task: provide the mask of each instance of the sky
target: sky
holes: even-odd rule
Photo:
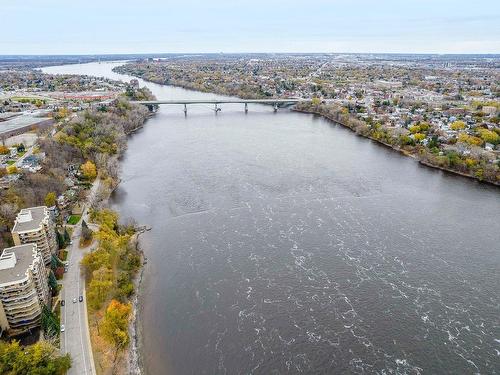
[[[0,0],[0,55],[15,54],[76,54],[256,52],[402,53],[500,53],[500,0],[328,0],[200,0],[165,1],[157,0],[71,0]]]

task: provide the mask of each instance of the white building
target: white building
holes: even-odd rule
[[[47,271],[44,265],[43,260],[36,244],[27,244],[4,249],[0,257],[0,328],[5,331],[10,335],[16,335],[27,331],[40,325],[41,314],[43,305],[48,303],[49,299],[49,290],[47,276]]]
[[[12,230],[12,235],[15,245],[27,244],[28,243],[36,243],[46,265],[50,263],[52,254],[56,253],[58,248],[55,230],[55,225],[51,217],[49,209],[44,206],[31,208],[23,209],[17,215],[14,226]]]

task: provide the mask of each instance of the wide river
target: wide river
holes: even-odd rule
[[[319,117],[282,110],[275,114],[269,106],[253,105],[245,115],[242,105],[224,105],[216,116],[211,106],[191,105],[185,118],[181,106],[163,106],[139,133],[132,135],[122,165],[122,182],[113,199],[113,206],[123,215],[154,228],[142,237],[142,246],[148,258],[140,295],[139,323],[143,364],[148,374],[249,374],[318,373],[445,374],[500,373],[500,189],[428,168]],[[111,72],[116,63],[94,63],[45,68],[45,72],[86,74],[125,80],[132,78]],[[216,97],[212,95],[139,81],[148,86],[159,99]]]

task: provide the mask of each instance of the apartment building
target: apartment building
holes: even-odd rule
[[[42,206],[32,208],[22,209],[17,215],[14,226],[12,230],[12,235],[15,245],[27,244],[28,243],[36,243],[39,250],[46,265],[50,264],[52,254],[56,252],[58,247],[55,229],[55,224],[52,219],[48,207]]]
[[[0,257],[0,328],[11,336],[25,332],[40,325],[42,306],[49,303],[49,290],[47,276],[47,272],[41,255],[37,248],[37,244],[25,244],[4,249]]]

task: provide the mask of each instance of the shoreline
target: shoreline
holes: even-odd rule
[[[343,127],[353,132],[357,135],[362,137],[373,141],[377,144],[385,147],[397,152],[402,155],[409,157],[415,160],[420,164],[430,168],[436,169],[457,176],[465,177],[469,179],[477,181],[479,183],[483,183],[494,186],[500,187],[500,182],[496,182],[487,180],[481,180],[471,174],[444,167],[439,166],[423,160],[421,159],[415,154],[408,151],[392,145],[381,141],[369,136],[362,135],[358,133],[349,126],[318,111],[301,109],[295,107],[291,109],[291,110],[296,112],[317,115]]]
[[[140,247],[140,235],[145,232],[139,231],[134,235],[133,241],[136,249],[140,254],[142,263],[139,273],[134,280],[134,287],[136,291],[131,302],[132,304],[132,317],[129,324],[129,333],[131,338],[131,342],[127,354],[128,374],[139,375],[145,374],[142,357],[141,342],[141,334],[138,317],[139,309],[139,305],[140,289],[142,285],[145,266],[144,259],[145,261],[144,253]]]
[[[493,186],[500,187],[500,181],[498,182],[477,178],[475,175],[436,165],[421,159],[417,155],[413,153],[369,136],[363,135],[356,132],[351,127],[316,110],[298,109],[296,105],[290,109],[296,112],[303,113],[314,114],[340,125],[352,131],[360,136],[371,140],[381,145],[391,149],[403,155],[414,159],[424,166],[435,169],[458,176],[465,177],[476,181],[480,183],[485,183]],[[211,93],[216,95],[233,96],[243,100],[248,98],[244,98],[220,92],[216,90],[212,91],[204,91],[195,89],[191,87],[178,84],[169,84],[153,81],[143,77],[135,75],[131,72],[121,72],[120,69],[115,69],[123,66],[121,65],[114,68],[113,72],[120,74],[125,74],[136,77],[148,82],[165,86],[179,87],[187,90],[205,93]]]

